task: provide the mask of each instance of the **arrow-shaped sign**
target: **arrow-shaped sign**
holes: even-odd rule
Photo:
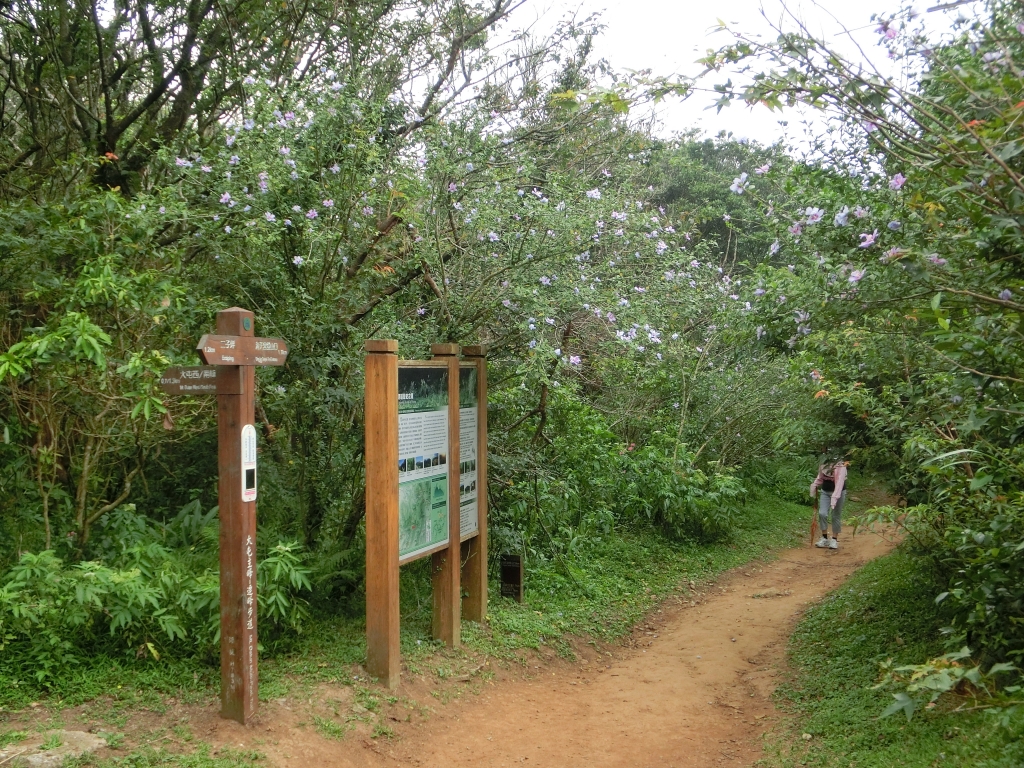
[[[288,345],[283,339],[216,335],[208,334],[201,337],[197,349],[201,358],[207,365],[256,366],[284,366],[288,352]]]
[[[160,380],[160,389],[168,395],[182,395],[191,394],[196,395],[217,393],[217,386],[216,382],[217,370],[215,366],[172,367],[164,372]]]

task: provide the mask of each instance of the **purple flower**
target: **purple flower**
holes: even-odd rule
[[[878,129],[878,125],[873,121],[866,120],[862,120],[861,123],[862,126],[867,133],[872,133]]]
[[[231,201],[231,196],[229,192],[226,192],[220,197],[219,202],[225,205]]]
[[[545,323],[549,325],[555,325],[555,321],[553,318],[547,317],[549,318],[545,318]]]
[[[334,203],[333,199],[326,199],[322,201],[323,206],[327,208],[331,208],[334,207]]]
[[[601,200],[601,193],[600,189],[595,188],[586,192],[587,198],[597,200]]]
[[[756,337],[759,341],[766,333],[766,332],[763,326],[758,326],[756,330]]]
[[[611,311],[607,312],[605,316],[609,323],[615,323],[616,321],[616,317]]]
[[[340,171],[340,167],[338,164],[334,164],[328,169],[334,174],[338,174]]]
[[[802,226],[800,222],[794,222],[789,228],[788,226],[788,231],[795,236],[800,236],[802,232]]]
[[[834,226],[839,227],[847,227],[849,211],[849,206],[844,206],[840,211],[835,214],[834,219]]]
[[[869,209],[857,206],[853,212],[856,218],[860,219],[864,218],[869,215]]]
[[[937,266],[943,266],[947,264],[947,260],[938,256],[937,254],[929,254],[926,258],[932,263]]]
[[[455,193],[457,190],[457,186],[455,182],[451,182],[448,186],[448,191],[451,193]]]
[[[417,310],[417,314],[421,316],[426,314],[427,310],[425,307],[419,307]]]
[[[748,174],[744,172],[740,176],[735,178],[729,189],[736,194],[743,194],[747,187]]]
[[[569,363],[574,366],[581,366],[581,360],[580,356],[576,355],[569,355]]]
[[[542,285],[549,286],[551,285],[551,279],[546,276],[540,276],[539,281]]]
[[[892,231],[897,231],[902,227],[901,222],[897,220],[892,220],[887,225],[888,229]]]
[[[805,210],[806,222],[809,225],[819,223],[822,219],[825,213],[824,209],[813,207],[809,207]]]
[[[303,257],[299,255],[295,255],[292,260],[294,265],[298,267],[302,265],[304,261]]]
[[[267,211],[264,215],[266,220],[269,222],[273,222],[276,221],[276,217],[274,213]]]
[[[232,165],[238,165],[240,162],[240,158],[236,155],[232,155],[229,159],[229,164]]]
[[[859,270],[855,270],[849,275],[848,281],[852,284],[859,282],[866,274],[866,269],[861,269]]]
[[[203,165],[200,170],[204,173],[209,173],[213,172],[211,167],[207,165]]]
[[[474,169],[474,164],[471,162],[467,162],[465,167],[467,171],[472,172]]]
[[[290,148],[286,146],[282,146],[279,150],[280,155],[285,155],[285,156],[290,154]]]
[[[770,245],[770,253],[773,255],[777,253],[780,249],[780,243],[777,239]]]
[[[314,219],[318,217],[318,213],[316,209],[309,209],[306,214],[306,218],[310,219]]]
[[[763,175],[769,172],[772,166],[773,165],[769,162],[755,169],[755,174],[759,175]]]
[[[900,173],[896,173],[889,181],[889,185],[890,189],[899,191],[905,183],[906,179],[904,175]]]
[[[871,233],[861,233],[860,237],[862,241],[858,247],[863,248],[868,248],[875,244],[878,236],[878,230],[876,229]]]
[[[663,241],[659,240],[656,246],[656,251],[658,255],[662,255],[668,248],[668,245]]]
[[[1008,301],[1012,299],[1013,295],[1012,291],[1008,289],[1003,289],[998,295],[999,298],[1004,301]]]
[[[757,288],[754,292],[754,297],[759,297],[765,295],[766,291],[762,288]]]
[[[496,242],[500,239],[498,234],[492,231],[488,235],[489,241],[492,242]]]
[[[361,209],[362,214],[366,216],[370,216],[374,213],[374,209],[370,206],[366,206]]]

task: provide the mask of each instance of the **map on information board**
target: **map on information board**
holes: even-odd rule
[[[407,561],[449,542],[448,458],[448,368],[414,367],[399,366],[399,561]]]
[[[478,416],[477,367],[460,367],[460,420],[459,424],[460,438],[460,465],[459,469],[460,501],[460,538],[464,539],[477,533],[479,529],[477,456]]]

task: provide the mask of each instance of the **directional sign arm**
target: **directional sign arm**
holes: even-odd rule
[[[284,365],[288,352],[287,343],[282,339],[207,334],[201,337],[197,350],[203,362],[209,365],[235,365],[276,366]]]

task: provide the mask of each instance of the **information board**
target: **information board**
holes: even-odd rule
[[[479,531],[477,450],[478,436],[478,379],[476,364],[460,367],[459,399],[460,411],[459,431],[460,435],[460,465],[459,469],[460,503],[460,538],[464,540],[476,535]]]
[[[399,366],[398,381],[399,561],[404,562],[443,547],[449,542],[448,455],[449,448],[448,429],[448,368]]]

